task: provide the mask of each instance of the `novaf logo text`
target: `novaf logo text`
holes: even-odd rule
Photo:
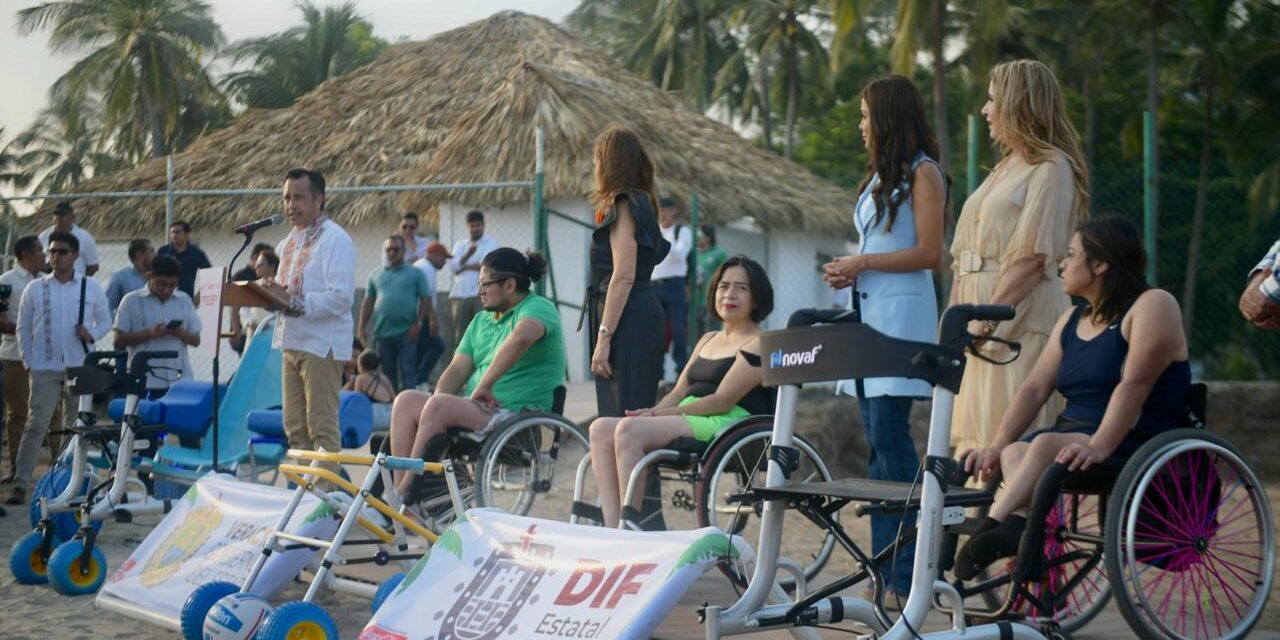
[[[770,357],[770,368],[777,368],[801,365],[809,365],[814,364],[817,354],[823,349],[823,345],[816,345],[811,349],[804,351],[793,352],[787,353],[780,349],[772,353]]]

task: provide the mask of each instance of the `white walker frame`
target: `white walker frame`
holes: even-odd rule
[[[889,629],[877,618],[875,606],[863,599],[850,597],[829,598],[815,603],[806,623],[827,624],[847,619],[865,624],[877,638],[901,640],[923,637],[939,640],[998,640],[1013,639],[1043,640],[1043,634],[1028,626],[1004,622],[966,626],[963,600],[955,588],[940,578],[938,569],[943,526],[960,522],[964,517],[962,507],[945,507],[943,486],[938,477],[926,470],[923,476],[912,584],[900,617]],[[796,638],[818,638],[816,631],[789,623],[773,623],[770,619],[781,620],[792,604],[765,604],[781,590],[776,581],[778,567],[785,562],[779,557],[786,500],[769,499],[764,504],[754,572],[746,591],[731,607],[708,606],[703,610],[706,640],[776,629],[788,629]],[[940,385],[934,385],[926,459],[948,457],[954,392]],[[800,384],[779,385],[772,438],[772,446],[785,449],[793,446],[794,420]],[[949,326],[964,327],[970,319],[1001,319],[1013,316],[1011,307],[973,307],[965,305],[949,309],[942,323],[943,331]],[[948,601],[952,612],[952,628],[946,631],[920,633],[935,597]],[[766,488],[786,487],[790,484],[779,462],[770,455],[766,479]],[[844,320],[843,313],[831,315],[826,321]],[[963,357],[951,364],[963,368]]]

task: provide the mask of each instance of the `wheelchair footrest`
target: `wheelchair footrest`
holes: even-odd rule
[[[580,501],[574,501],[570,510],[572,515],[599,523],[603,523],[603,514],[601,508],[597,506],[588,504]]]
[[[919,483],[898,482],[850,478],[834,481],[807,483],[775,488],[759,488],[752,490],[758,498],[766,500],[803,498],[818,496],[854,502],[870,503],[887,511],[919,508],[922,488]],[[944,495],[946,506],[979,506],[992,503],[993,496],[983,490],[949,487]]]

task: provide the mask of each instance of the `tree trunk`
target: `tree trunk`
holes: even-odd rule
[[[1093,172],[1094,174],[1097,140],[1097,99],[1095,85],[1094,69],[1100,68],[1096,64],[1085,71],[1082,86],[1082,93],[1085,123],[1084,130],[1084,146],[1085,158],[1090,181],[1090,190],[1094,189]],[[1093,213],[1096,203],[1095,199],[1090,198],[1089,213]],[[1095,62],[1099,62],[1094,56]]]
[[[944,51],[946,0],[934,0],[931,35],[931,43],[933,63],[933,90],[934,124],[939,146],[940,158],[936,158],[944,168],[950,166],[951,150],[945,90],[945,62]]]
[[[787,57],[787,88],[786,125],[784,148],[784,158],[789,160],[793,159],[796,118],[799,78],[795,51],[791,51]]]
[[[1155,123],[1156,134],[1151,137],[1151,161],[1152,175],[1149,186],[1153,212],[1153,223],[1158,230],[1159,208],[1159,160],[1158,111],[1159,105],[1157,53],[1158,47],[1158,32],[1159,20],[1158,9],[1160,0],[1149,0],[1149,21],[1147,37],[1147,110],[1151,113]],[[1147,258],[1152,262],[1152,273],[1159,274],[1158,254],[1153,251]],[[1150,282],[1150,286],[1157,286],[1157,282]]]
[[[139,84],[141,105],[143,110],[148,116],[152,151],[151,156],[156,159],[166,155],[165,148],[163,120],[147,89],[145,79],[142,79]]]
[[[1213,72],[1210,70],[1204,84],[1205,102],[1204,106],[1202,144],[1197,190],[1187,256],[1182,300],[1184,332],[1190,335],[1192,331],[1196,301],[1196,291],[1199,256],[1203,230],[1212,153],[1214,81]]]
[[[763,147],[765,151],[772,153],[772,119],[771,96],[771,81],[768,64],[763,58],[759,61],[760,67],[759,76],[761,97],[760,102],[760,109],[762,113],[762,123],[764,143]]]

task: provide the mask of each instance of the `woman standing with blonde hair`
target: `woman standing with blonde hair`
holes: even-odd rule
[[[1068,119],[1059,85],[1050,68],[1032,59],[999,64],[992,70],[986,105],[982,109],[992,139],[999,144],[1003,156],[990,175],[965,202],[951,248],[954,276],[950,303],[1013,305],[1017,315],[1012,321],[975,323],[970,329],[973,333],[1021,342],[1021,356],[1010,365],[996,366],[1013,355],[1006,346],[994,341],[983,343],[976,355],[970,354],[963,384],[954,404],[952,444],[961,449],[987,447],[1020,382],[1029,375],[1055,324],[1071,303],[1058,282],[1057,263],[1065,256],[1073,228],[1087,216],[1089,194],[1087,171],[1076,131]],[[1064,404],[1057,394],[1046,403],[1032,423],[1036,427],[1052,424]]]

